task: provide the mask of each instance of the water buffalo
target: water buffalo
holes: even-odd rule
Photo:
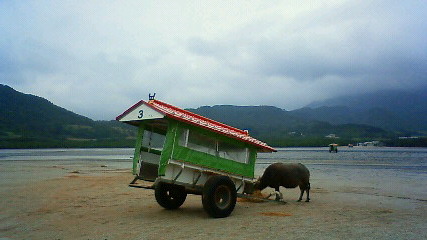
[[[287,164],[281,163],[274,163],[267,167],[262,177],[257,180],[254,185],[254,190],[262,190],[268,187],[275,188],[276,200],[284,199],[282,195],[279,190],[280,186],[287,188],[295,188],[299,186],[301,193],[298,201],[301,201],[303,196],[304,191],[306,191],[306,202],[309,202],[309,195],[310,185],[309,181],[310,175],[309,171],[303,164],[299,163],[298,164],[292,163]],[[269,198],[273,193],[268,196]]]

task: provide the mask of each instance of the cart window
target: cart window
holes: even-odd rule
[[[233,144],[226,143],[222,142],[219,142],[218,147],[218,152],[220,157],[243,163],[248,163],[249,156],[249,152],[247,148],[240,147]]]
[[[243,163],[248,163],[249,157],[249,149],[231,143],[219,142],[215,139],[205,135],[199,133],[195,131],[191,131],[188,129],[182,129],[181,135],[179,137],[179,145],[182,146],[187,147],[193,150],[210,154],[211,155]]]
[[[159,134],[152,131],[146,130],[145,129],[143,137],[142,146],[147,148],[150,149],[155,149],[160,151],[164,148],[163,147],[165,140],[165,135]]]
[[[199,133],[192,131],[190,131],[188,137],[188,143],[187,147],[194,150],[214,155],[216,154],[216,141],[212,139],[207,136],[199,134]]]
[[[189,133],[189,129],[182,129],[182,132],[179,139],[179,145],[182,146],[187,147],[188,145],[188,139]]]
[[[207,136],[194,131],[190,131],[187,129],[183,129],[182,133],[179,140],[179,145],[187,147],[193,150],[210,154],[215,156],[217,151],[216,142],[215,140]]]

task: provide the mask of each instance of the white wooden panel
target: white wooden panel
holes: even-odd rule
[[[164,117],[165,115],[156,111],[144,104],[142,104],[120,119],[121,122],[132,121],[144,120],[153,119],[159,119]]]
[[[192,185],[197,178],[198,178],[196,185],[203,187],[210,175],[206,174],[201,168],[188,164],[184,164],[184,168],[182,168],[182,165],[168,164],[166,168],[165,175],[161,178],[177,182],[175,183],[178,184],[183,183]],[[243,193],[244,188],[244,184],[243,180],[250,181],[254,179],[244,178],[240,177],[226,174],[219,174],[229,176],[234,183],[238,193]],[[200,172],[201,176],[199,177]]]

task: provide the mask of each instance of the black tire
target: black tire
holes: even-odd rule
[[[185,187],[177,185],[160,182],[155,186],[155,197],[158,204],[166,209],[170,210],[179,208],[184,202],[186,200],[187,194],[185,190]]]
[[[236,203],[237,195],[235,185],[233,181],[229,177],[225,176],[211,176],[204,185],[202,195],[202,203],[205,210],[211,217],[217,218],[221,218],[229,216],[234,209]]]

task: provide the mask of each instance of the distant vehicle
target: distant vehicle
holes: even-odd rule
[[[254,183],[254,170],[257,152],[275,152],[275,149],[252,137],[247,132],[173,106],[150,97],[148,102],[141,100],[116,118],[116,120],[138,127],[138,132],[133,160],[133,172],[135,178],[130,185],[131,187],[154,188],[156,201],[163,207],[167,209],[175,209],[180,207],[185,201],[187,194],[197,194],[202,195],[202,202],[204,210],[211,216],[217,218],[229,216],[235,207],[237,194],[250,194],[249,189]],[[151,186],[141,186],[135,183],[139,180],[154,182]]]
[[[330,153],[333,152],[337,153],[338,151],[338,144],[329,144],[329,151]]]

